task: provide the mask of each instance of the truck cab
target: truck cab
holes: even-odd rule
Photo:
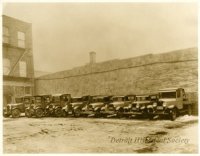
[[[27,104],[28,107],[26,107],[25,114],[27,117],[31,117],[36,116],[34,117],[40,118],[44,116],[45,114],[45,108],[48,103],[48,99],[50,99],[51,95],[37,95],[33,96],[33,103],[28,106]],[[26,99],[27,101],[28,103],[28,99]]]
[[[91,96],[87,95],[80,97],[75,97],[71,98],[71,103],[70,103],[72,107],[72,112],[74,116],[75,117],[79,117],[81,116],[81,112],[82,108],[89,104],[90,104],[91,100]]]
[[[111,97],[113,96],[96,95],[98,96],[92,96],[90,103],[91,104],[89,104],[82,108],[82,114],[90,116],[100,117],[101,113],[100,112],[102,107],[103,107],[107,104],[111,102]]]
[[[46,112],[46,116],[53,116],[60,117],[64,116],[63,111],[64,106],[66,108],[64,109],[69,109],[71,108],[69,104],[70,104],[71,96],[70,94],[53,94],[52,96],[51,103],[48,105],[47,106],[45,110]]]
[[[114,117],[112,116],[122,117],[123,115],[127,115],[128,110],[129,112],[129,107],[135,99],[135,95],[128,95],[124,96],[113,96],[111,100],[112,102],[107,105],[103,108],[102,107],[101,113],[109,115],[106,117]]]
[[[135,102],[132,103],[130,110],[130,114],[135,115],[140,115],[147,116],[147,109],[148,105],[152,105],[154,101],[155,102],[157,99],[157,95],[155,94],[151,94],[147,95],[136,95],[136,99]]]
[[[21,113],[25,113],[26,106],[27,108],[32,102],[32,96],[22,96],[20,97],[16,97],[14,102],[9,104],[7,104],[7,106],[3,108],[3,115],[4,117],[8,117],[12,116],[13,118],[17,118],[21,116]]]
[[[151,106],[148,107],[148,111],[151,119],[154,115],[167,115],[171,120],[175,120],[176,118],[179,114],[187,112],[190,116],[191,112],[191,109],[192,105],[188,100],[186,97],[185,90],[182,88],[166,88],[164,89],[160,89],[158,92],[159,97],[159,101]]]

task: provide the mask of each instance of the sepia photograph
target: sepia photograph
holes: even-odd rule
[[[2,2],[2,95],[2,150],[3,154],[95,154],[199,154],[198,114],[198,2],[192,2],[118,2],[57,2],[51,2]]]

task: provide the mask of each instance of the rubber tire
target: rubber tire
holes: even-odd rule
[[[177,112],[176,108],[173,108],[172,111],[173,112],[169,114],[171,122],[172,121],[174,121],[175,120],[177,116]]]
[[[12,118],[19,118],[21,113],[19,109],[16,109],[12,110]]]
[[[35,110],[35,115],[38,119],[39,118],[43,117],[44,112],[43,109],[39,108]]]
[[[63,116],[63,112],[61,108],[57,108],[55,111],[55,116],[58,117],[62,117]]]

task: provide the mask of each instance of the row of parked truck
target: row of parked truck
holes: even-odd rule
[[[157,94],[139,95],[112,96],[99,95],[91,96],[90,95],[79,97],[73,97],[69,94],[40,95],[19,97],[17,98],[15,103],[8,104],[4,109],[3,113],[4,117],[10,117],[17,118],[21,116],[21,113],[25,113],[25,116],[29,118],[34,117],[40,118],[43,117],[65,117],[70,116],[79,117],[83,116],[92,117],[117,117],[119,118],[124,117],[128,117],[139,116],[146,117],[150,119],[156,118],[160,116],[167,116],[170,120],[175,120],[178,115],[183,114],[187,114],[191,115],[191,111],[192,103],[187,100],[185,92],[183,88],[168,88],[159,90]]]

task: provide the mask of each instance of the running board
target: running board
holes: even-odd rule
[[[94,117],[95,115],[96,114],[92,114],[88,115],[88,117]]]
[[[118,114],[114,114],[106,116],[109,118],[112,117],[116,117],[117,115]]]
[[[154,119],[158,119],[159,117],[159,115],[157,115],[152,118]]]

